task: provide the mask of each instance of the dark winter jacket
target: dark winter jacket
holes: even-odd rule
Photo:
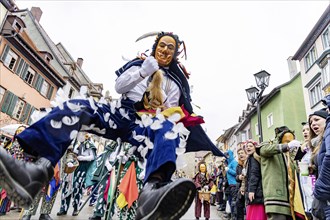
[[[247,176],[246,187],[246,191],[245,189],[246,195],[246,204],[263,204],[264,202],[262,186],[262,182],[261,171],[260,163],[259,161],[255,159],[253,155],[250,155],[247,160],[247,165],[246,167],[247,171],[246,178]],[[253,192],[255,193],[254,197],[255,197],[253,201],[251,202],[248,197],[248,192]]]
[[[241,198],[240,188],[242,184],[242,180],[239,179],[239,177],[242,173],[243,167],[242,165],[238,164],[236,168],[236,179],[237,183],[236,185],[236,189],[238,193],[238,199],[242,199]]]
[[[324,134],[322,143],[318,156],[318,167],[319,175],[317,180],[315,184],[314,195],[316,198],[322,201],[328,201],[328,205],[325,209],[325,211],[327,219],[330,218],[330,117],[328,117],[326,123],[325,133]],[[330,106],[330,95],[329,95],[324,98],[324,102],[326,103],[329,108]]]

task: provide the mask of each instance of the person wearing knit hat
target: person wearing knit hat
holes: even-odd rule
[[[315,115],[325,119],[327,118],[329,114],[327,110],[325,109],[327,108],[323,108],[319,110],[318,110],[313,113],[309,115],[309,119],[310,118]]]

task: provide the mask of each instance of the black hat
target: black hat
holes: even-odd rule
[[[303,121],[305,122],[301,122],[302,127],[303,126],[309,123],[307,122]]]
[[[275,128],[275,135],[277,136],[281,133],[285,131],[288,131],[290,129],[286,126],[283,126]]]
[[[285,133],[290,133],[295,137],[294,131],[290,130],[287,126],[283,126],[275,128],[275,139],[276,137],[279,142],[280,142]]]
[[[326,110],[326,108],[324,108],[319,110],[318,110],[313,113],[309,115],[309,118],[314,115],[321,117],[325,119],[327,118],[329,114],[328,113]]]

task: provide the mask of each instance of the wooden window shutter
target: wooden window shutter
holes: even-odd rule
[[[5,60],[10,48],[7,44],[4,49],[1,57],[1,61],[5,62],[3,61]]]
[[[20,119],[21,120],[19,121],[24,123],[27,119],[29,115],[31,107],[31,105],[27,103],[26,103],[24,107],[23,113]]]
[[[48,91],[47,98],[50,99],[51,99],[53,93],[54,87],[52,86],[51,85]]]
[[[28,120],[27,124],[30,125],[33,123],[31,117],[31,116],[35,110],[35,107],[32,106],[31,109]]]
[[[17,96],[13,94],[13,97],[11,101],[8,109],[7,112],[8,115],[12,116],[12,114],[14,110],[18,100],[18,97]]]
[[[40,92],[41,90],[42,85],[44,81],[43,77],[40,75],[39,75],[37,80],[36,87],[35,85],[36,90]]]
[[[36,88],[38,82],[39,76],[39,75],[37,72],[34,77],[33,87]]]
[[[21,78],[24,80],[26,75],[28,71],[29,66],[25,61],[25,65],[22,70],[21,74]]]
[[[40,91],[42,85],[42,81],[43,79],[41,75],[40,74],[36,74],[35,79],[34,88],[38,91]]]
[[[25,61],[21,58],[20,58],[17,66],[16,71],[15,69],[16,74],[20,76],[22,70],[24,65],[25,65]]]
[[[39,91],[40,92],[43,85],[43,83],[45,80],[42,76],[41,78],[39,88],[38,92]]]
[[[7,111],[9,107],[11,102],[14,95],[14,94],[8,91],[7,91],[2,104],[1,111],[5,113],[7,113]]]

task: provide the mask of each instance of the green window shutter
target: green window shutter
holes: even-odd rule
[[[50,99],[51,99],[53,93],[54,87],[52,86],[51,85],[48,91],[47,98]]]
[[[28,71],[29,66],[25,61],[25,65],[23,69],[22,68],[21,77],[24,81],[26,75]]]
[[[40,75],[37,73],[36,73],[34,77],[33,84],[32,84],[34,88],[36,88],[38,81]]]
[[[40,84],[39,86],[42,77],[40,76],[42,75],[38,74],[34,77],[37,78],[35,80],[34,87],[38,92],[39,90]]]
[[[40,92],[44,81],[43,77],[39,75],[38,84],[36,88],[38,92],[39,91]]]
[[[18,99],[19,98],[15,95],[14,94],[8,109],[7,112],[8,115],[12,116],[12,114],[17,103]]]
[[[1,57],[1,61],[3,61],[3,63],[6,58],[10,48],[7,44],[4,49]]]
[[[32,106],[31,110],[29,115],[27,124],[30,125],[32,124],[32,121],[31,116],[35,110],[35,107]]]
[[[21,115],[20,122],[23,122],[24,123],[27,119],[28,118],[31,107],[31,105],[27,103],[26,103],[24,107],[23,114]]]
[[[8,109],[13,98],[14,94],[8,91],[7,90],[6,95],[2,104],[1,109],[2,112],[7,113]]]
[[[25,63],[25,62],[21,57],[20,59],[17,66],[16,71],[15,69],[16,74],[20,76],[20,74]]]

